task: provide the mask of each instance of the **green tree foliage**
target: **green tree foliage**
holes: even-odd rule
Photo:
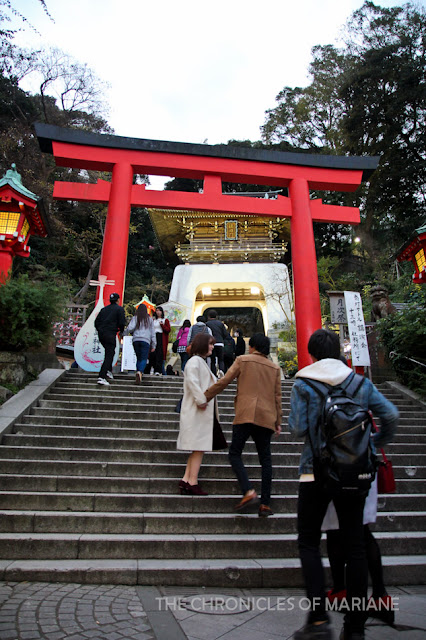
[[[357,155],[381,155],[380,167],[373,174],[364,205],[364,235],[371,238],[374,245],[385,242],[394,248],[418,226],[425,216],[426,104],[426,12],[410,4],[392,8],[381,8],[367,1],[353,16],[348,25],[347,47],[350,64],[340,91],[346,107],[342,130],[348,152]]]
[[[379,329],[382,341],[386,348],[388,355],[401,382],[426,397],[426,326],[425,322],[426,312],[426,287],[417,285],[412,293],[408,307],[379,321]]]
[[[381,161],[368,186],[363,185],[355,194],[323,194],[325,202],[361,207],[362,223],[356,233],[362,237],[362,246],[356,250],[364,258],[368,258],[370,271],[375,269],[376,257],[386,246],[389,256],[425,217],[426,97],[425,69],[426,25],[425,10],[412,4],[387,9],[366,2],[347,22],[344,46],[339,49],[330,45],[314,47],[312,61],[309,70],[311,81],[306,88],[285,87],[277,97],[277,106],[267,112],[261,135],[265,142],[284,141],[302,150],[331,154],[380,155]],[[315,225],[317,251],[321,255],[336,251],[350,253],[352,234],[344,225]]]
[[[27,349],[36,349],[46,344],[52,337],[52,322],[59,319],[65,307],[68,296],[68,290],[56,283],[54,274],[50,274],[46,281],[35,281],[29,278],[28,274],[23,274],[15,278],[12,278],[0,287],[0,349],[16,351]]]
[[[263,140],[268,143],[287,142],[292,148],[312,152],[336,153],[341,151],[341,138],[339,134],[340,124],[344,111],[344,104],[339,95],[340,80],[346,68],[346,57],[330,44],[325,46],[315,46],[312,50],[313,60],[309,67],[309,74],[312,80],[306,88],[296,87],[284,87],[277,97],[278,106],[266,112],[266,122],[261,128]]]

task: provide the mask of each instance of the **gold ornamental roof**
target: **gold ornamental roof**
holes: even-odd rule
[[[175,260],[177,255],[183,262],[238,262],[242,261],[265,262],[278,261],[286,251],[286,242],[290,236],[290,222],[284,218],[238,214],[216,213],[205,211],[169,210],[152,208],[148,210],[155,233],[163,252],[168,259]]]

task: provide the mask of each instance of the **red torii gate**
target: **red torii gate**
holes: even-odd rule
[[[114,289],[122,296],[124,290],[131,206],[171,209],[205,210],[213,212],[275,216],[291,218],[291,237],[298,357],[300,369],[312,361],[307,351],[307,343],[312,332],[321,327],[321,317],[316,258],[312,221],[351,224],[358,224],[360,220],[359,208],[324,205],[320,199],[311,201],[308,190],[355,191],[362,181],[367,180],[378,164],[379,157],[344,157],[270,151],[223,145],[203,145],[128,138],[103,134],[95,134],[36,123],[35,127],[41,150],[54,154],[56,165],[89,170],[112,171],[112,182],[100,180],[95,184],[55,182],[53,195],[54,199],[99,202],[109,202],[99,273],[115,280],[115,286],[105,287],[105,300]],[[134,173],[203,179],[203,193],[146,190],[145,185],[132,185]],[[222,181],[282,187],[288,188],[289,197],[279,196],[275,201],[222,194]]]

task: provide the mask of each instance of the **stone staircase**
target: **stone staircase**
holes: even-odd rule
[[[284,433],[273,444],[274,483],[273,518],[263,519],[254,514],[235,515],[232,510],[240,494],[225,452],[205,454],[199,482],[209,493],[208,497],[180,496],[177,486],[186,464],[187,452],[175,451],[179,416],[172,410],[182,392],[182,378],[145,377],[142,387],[135,386],[132,375],[118,374],[110,387],[98,387],[95,375],[69,370],[3,438],[0,447],[0,575],[9,581],[28,580],[212,586],[263,587],[302,586],[296,539],[297,468],[302,443],[291,440],[285,427],[292,382],[283,382]],[[397,478],[397,493],[379,497],[379,513],[376,534],[382,550],[387,584],[423,584],[426,574],[426,417],[423,406],[398,394],[385,384],[379,388],[400,408],[401,422],[395,442],[386,448]],[[235,384],[218,397],[224,435],[230,440]],[[260,471],[252,442],[247,445],[245,459],[251,476],[260,486]]]

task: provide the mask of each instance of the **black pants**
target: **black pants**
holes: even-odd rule
[[[104,360],[102,366],[100,370],[99,377],[105,379],[108,371],[112,371],[112,364],[114,356],[116,345],[116,333],[99,333],[99,340],[104,348],[105,352]]]
[[[364,535],[367,559],[368,569],[371,578],[372,586],[372,595],[375,600],[388,594],[384,584],[382,560],[379,545],[370,530],[368,525],[364,525]],[[334,591],[340,591],[346,588],[345,569],[346,563],[345,550],[341,532],[338,528],[337,530],[327,530],[327,551],[330,563]]]
[[[164,361],[163,352],[163,333],[156,333],[156,347],[154,352],[150,352],[148,362],[145,368],[145,373],[148,374],[150,373],[151,367],[153,367],[155,373],[163,373],[163,359]]]
[[[217,369],[223,371],[224,371],[224,359],[223,361],[224,353],[224,346],[214,346],[211,358],[211,371],[215,374],[217,373]],[[218,366],[216,369],[216,357],[218,361]]]
[[[324,575],[320,551],[321,525],[329,503],[332,499],[336,509],[347,561],[347,594],[348,606],[353,609],[345,613],[345,626],[349,631],[358,632],[363,631],[365,622],[367,616],[365,612],[368,580],[363,523],[363,515],[365,496],[351,496],[333,495],[324,489],[316,482],[300,482],[299,487],[298,514],[298,539],[299,551],[308,599],[312,602],[308,620],[309,623],[328,619],[325,607],[325,590]],[[357,610],[357,601],[352,598],[359,598],[359,610]]]
[[[231,465],[240,485],[243,495],[248,491],[253,488],[242,460],[242,453],[246,442],[251,435],[256,447],[261,468],[261,503],[268,506],[270,502],[272,479],[272,465],[270,445],[271,437],[274,432],[270,429],[252,424],[246,423],[244,424],[234,425],[231,445],[229,449],[229,457]]]

